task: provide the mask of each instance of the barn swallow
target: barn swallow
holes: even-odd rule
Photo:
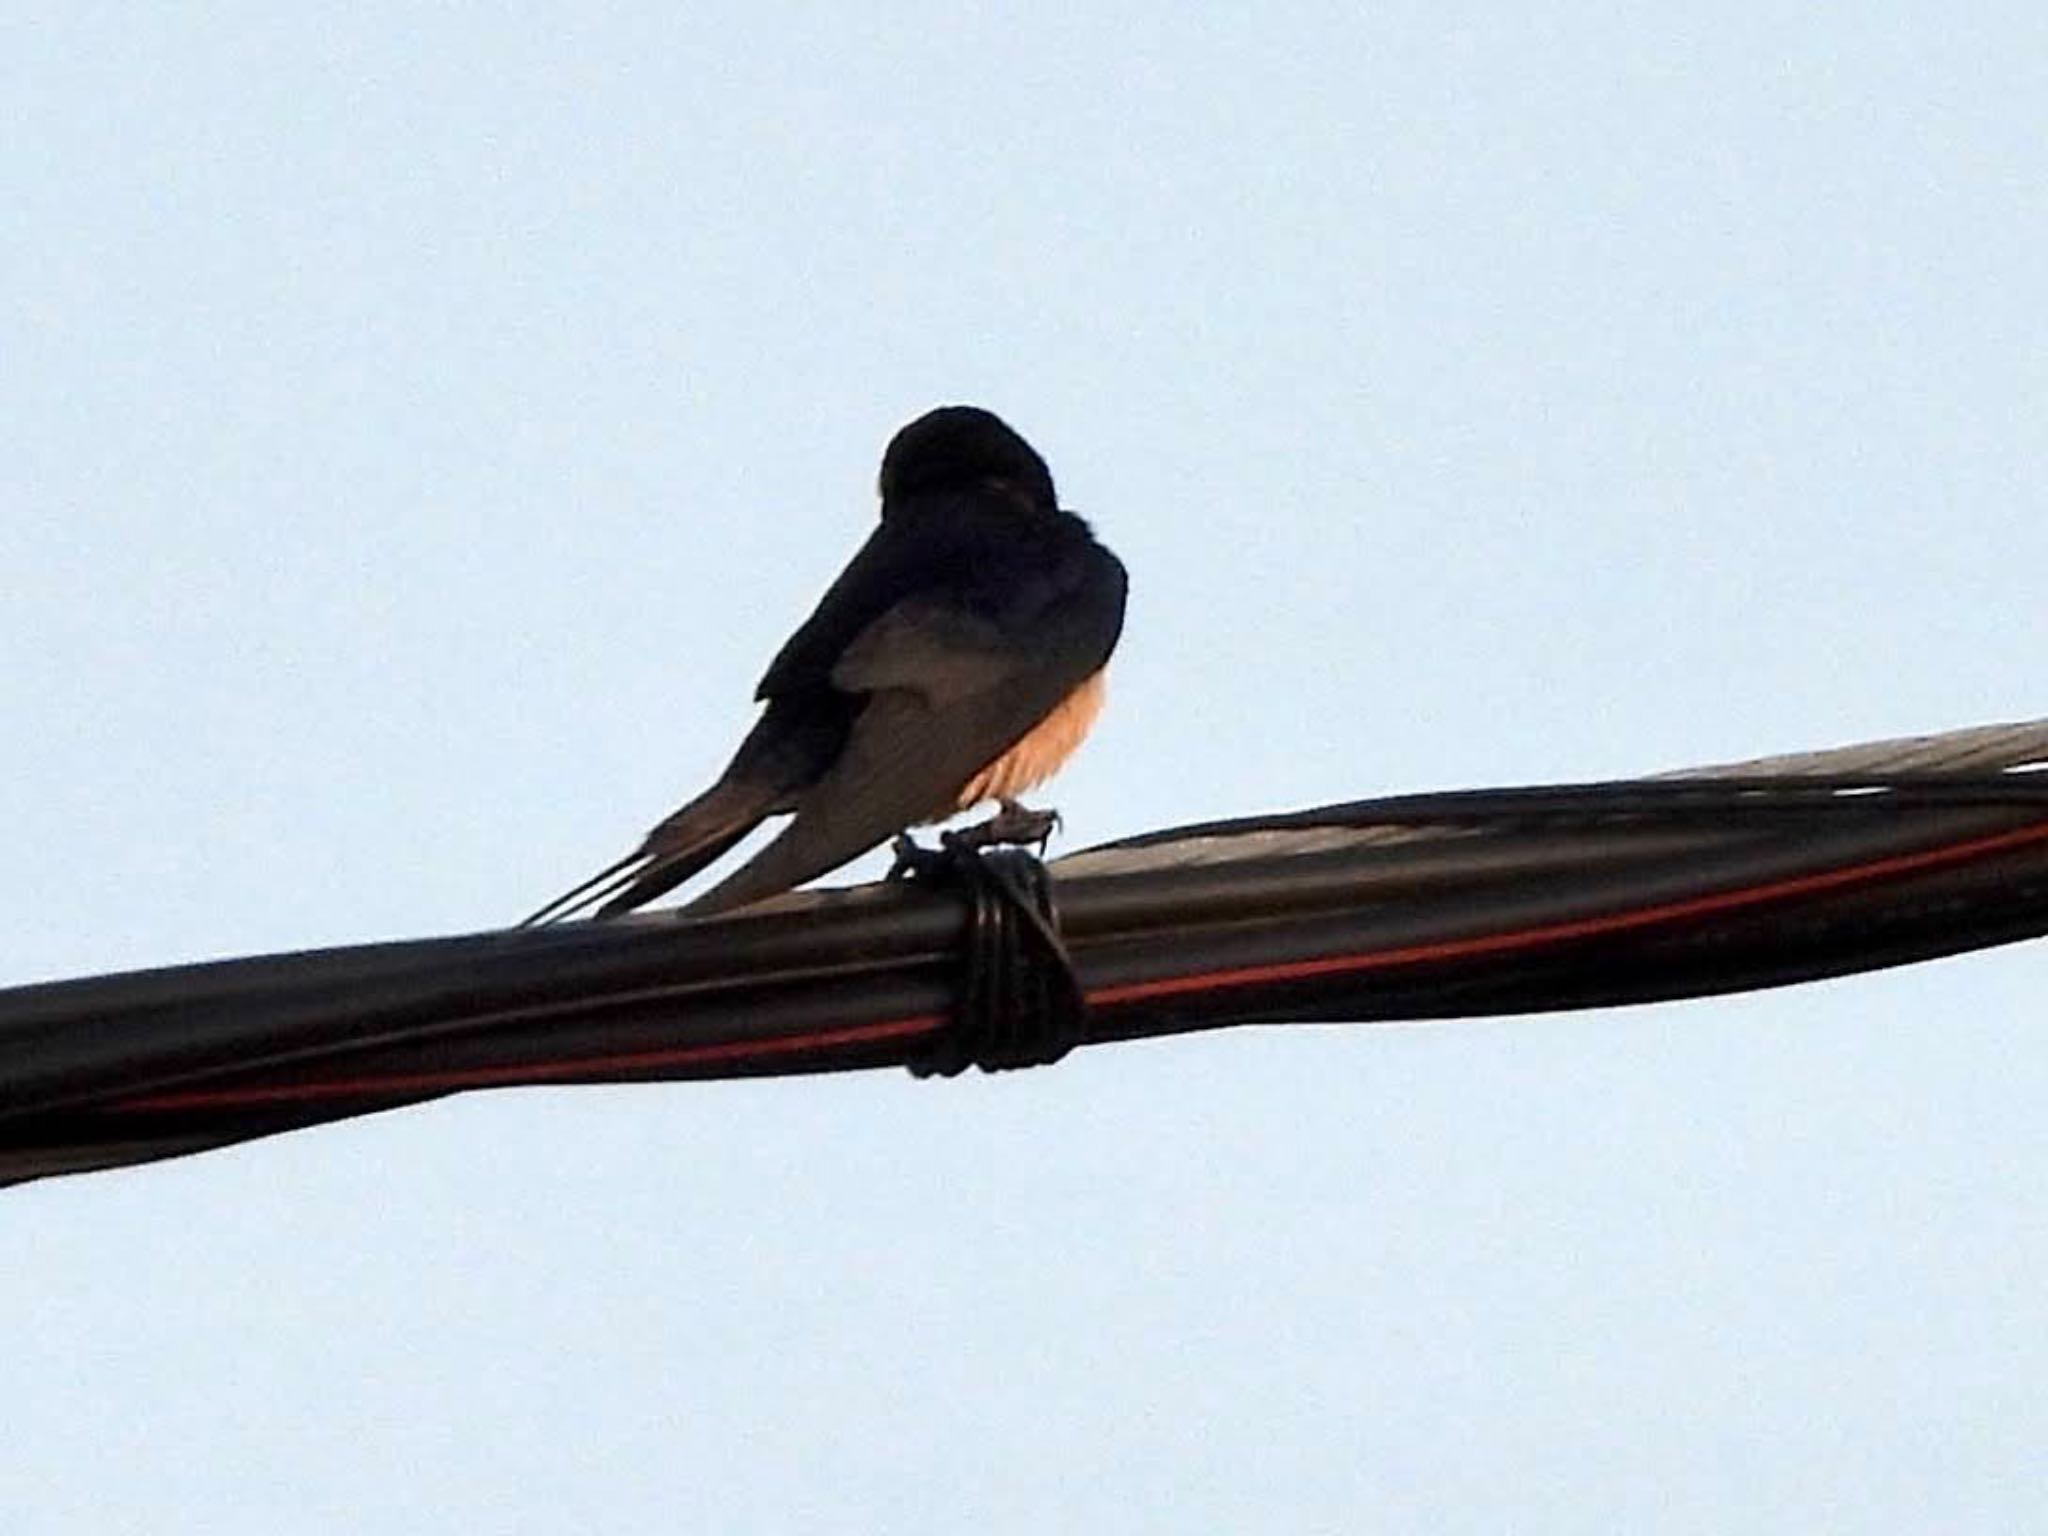
[[[951,405],[933,410],[898,430],[881,460],[879,525],[767,669],[755,694],[764,710],[715,784],[656,826],[634,852],[526,919],[532,925],[591,911],[600,919],[627,913],[692,878],[771,816],[791,819],[754,857],[682,909],[693,916],[728,910],[795,888],[906,831],[993,800],[1015,815],[1015,798],[1050,776],[1082,741],[1104,702],[1104,667],[1122,631],[1126,592],[1125,568],[1077,515],[1060,509],[1049,468],[1025,440],[988,410]]]

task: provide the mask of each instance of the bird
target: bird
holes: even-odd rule
[[[879,522],[809,616],[775,655],[755,691],[761,714],[715,782],[653,828],[631,853],[530,915],[521,927],[587,914],[605,920],[633,911],[693,878],[771,817],[788,816],[779,833],[740,867],[680,909],[690,917],[723,913],[795,888],[908,831],[994,800],[999,813],[980,829],[990,841],[1041,841],[1057,816],[1024,810],[1017,798],[1055,772],[1088,733],[1104,703],[1105,667],[1123,632],[1127,571],[1078,514],[1061,509],[1050,469],[1036,450],[996,414],[976,406],[948,405],[928,411],[896,431],[881,457]]]

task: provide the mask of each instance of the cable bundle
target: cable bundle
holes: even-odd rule
[[[1983,947],[2048,933],[2047,721],[1643,779],[1586,785],[1413,796],[1153,833],[1053,863],[1063,952],[1088,1006],[1078,1040],[1090,1045],[1241,1023],[1442,1018],[1599,1006],[1770,986]],[[0,991],[0,1183],[144,1161],[482,1087],[784,1074],[956,1062],[959,998],[976,987],[977,904],[942,885],[912,882],[792,896],[710,921],[653,916],[219,962]],[[1013,968],[1054,964],[1060,947],[1035,940],[987,960]],[[1000,994],[1038,997],[1056,977],[1011,974]]]

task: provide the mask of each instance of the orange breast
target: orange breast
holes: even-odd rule
[[[1036,726],[972,778],[962,792],[955,808],[961,812],[984,800],[1014,799],[1051,776],[1083,741],[1100,712],[1105,698],[1105,671],[1099,670],[1078,686]]]

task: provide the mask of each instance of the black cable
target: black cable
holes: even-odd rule
[[[655,917],[223,962],[0,991],[0,1181],[143,1160],[497,1084],[673,1079],[924,1065],[931,1071],[1055,1059],[1071,1046],[1263,1020],[1450,1017],[1653,1000],[1865,969],[2048,932],[2048,820],[2036,775],[2016,783],[1820,795],[1704,780],[1418,798],[1466,824],[1447,834],[1292,851],[1265,847],[1263,833],[1327,825],[1359,812],[1343,807],[1149,837],[1062,861],[1057,918],[1037,860],[995,864],[1011,887],[978,923],[955,894],[901,885],[796,897],[708,922]],[[962,942],[980,946],[987,997],[962,1001]],[[1032,989],[1069,976],[1088,1007],[1085,1033],[1075,1001]],[[1201,859],[1179,860],[1167,843],[1201,841]],[[955,1017],[986,1014],[957,1038]]]

